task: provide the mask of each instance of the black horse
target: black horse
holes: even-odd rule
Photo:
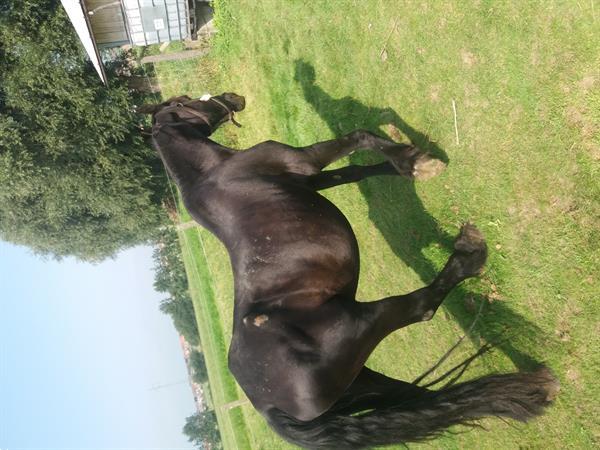
[[[486,416],[502,416],[524,421],[541,413],[559,388],[555,379],[545,367],[536,372],[492,375],[455,385],[455,378],[437,390],[389,378],[365,367],[366,360],[379,342],[391,332],[417,322],[430,320],[446,296],[458,283],[481,272],[488,252],[482,235],[473,224],[463,225],[447,264],[430,285],[411,293],[369,302],[355,301],[359,272],[359,254],[355,235],[343,214],[317,191],[375,175],[398,175],[421,180],[438,174],[445,165],[411,145],[395,143],[366,131],[356,131],[341,138],[299,148],[268,140],[244,151],[234,151],[208,139],[217,127],[228,120],[235,122],[234,113],[245,108],[245,98],[229,92],[206,100],[177,97],[157,105],[146,105],[138,111],[153,114],[153,142],[169,173],[180,189],[183,201],[193,218],[217,236],[226,246],[233,266],[235,289],[233,335],[229,353],[229,368],[255,408],[264,416],[272,428],[290,442],[309,448],[360,448],[422,440],[436,436],[454,424],[474,425],[474,420]],[[370,166],[352,166],[327,171],[323,168],[358,149],[369,149],[384,155],[386,162]]]

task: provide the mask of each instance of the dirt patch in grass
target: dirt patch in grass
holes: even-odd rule
[[[460,52],[461,60],[464,66],[468,67],[469,68],[473,67],[477,62],[478,59],[475,54],[467,50],[463,49]]]
[[[596,76],[591,75],[587,75],[582,78],[578,83],[581,89],[585,92],[587,92],[591,90],[596,86],[597,80]]]

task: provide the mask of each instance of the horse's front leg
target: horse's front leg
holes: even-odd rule
[[[382,154],[395,169],[398,174],[411,178],[422,179],[428,179],[438,174],[444,169],[445,165],[442,161],[433,158],[416,147],[411,145],[397,143],[378,136],[366,130],[358,130],[338,139],[317,143],[301,149],[308,159],[310,163],[314,165],[317,170],[321,170],[329,164],[350,154],[359,149],[369,149]]]
[[[406,295],[394,296],[373,302],[360,303],[366,314],[371,317],[373,338],[382,339],[390,333],[398,329],[414,323],[431,319],[449,292],[458,284],[469,277],[473,277],[479,274],[485,263],[487,255],[487,249],[483,235],[476,227],[470,224],[464,224],[455,243],[455,249],[444,268],[430,285]]]
[[[315,175],[308,177],[307,182],[314,190],[321,190],[349,183],[361,181],[367,177],[385,175],[398,175],[397,169],[387,161],[382,163],[368,166],[351,165],[339,169],[322,171]]]

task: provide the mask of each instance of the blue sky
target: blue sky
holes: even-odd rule
[[[60,262],[38,258],[23,248],[0,242],[0,449],[185,449],[193,448],[181,431],[186,417],[196,411],[188,382],[152,391],[155,386],[179,382],[188,378],[177,335],[168,316],[159,312],[158,305],[164,295],[153,291],[151,248],[141,247],[122,252],[116,259],[93,265],[66,259]]]

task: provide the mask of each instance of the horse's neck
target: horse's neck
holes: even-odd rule
[[[155,139],[155,145],[169,173],[180,187],[194,182],[206,172],[229,157],[233,151],[214,142],[204,136],[197,134],[192,136],[187,133],[181,133],[180,129],[173,128],[159,132]]]

